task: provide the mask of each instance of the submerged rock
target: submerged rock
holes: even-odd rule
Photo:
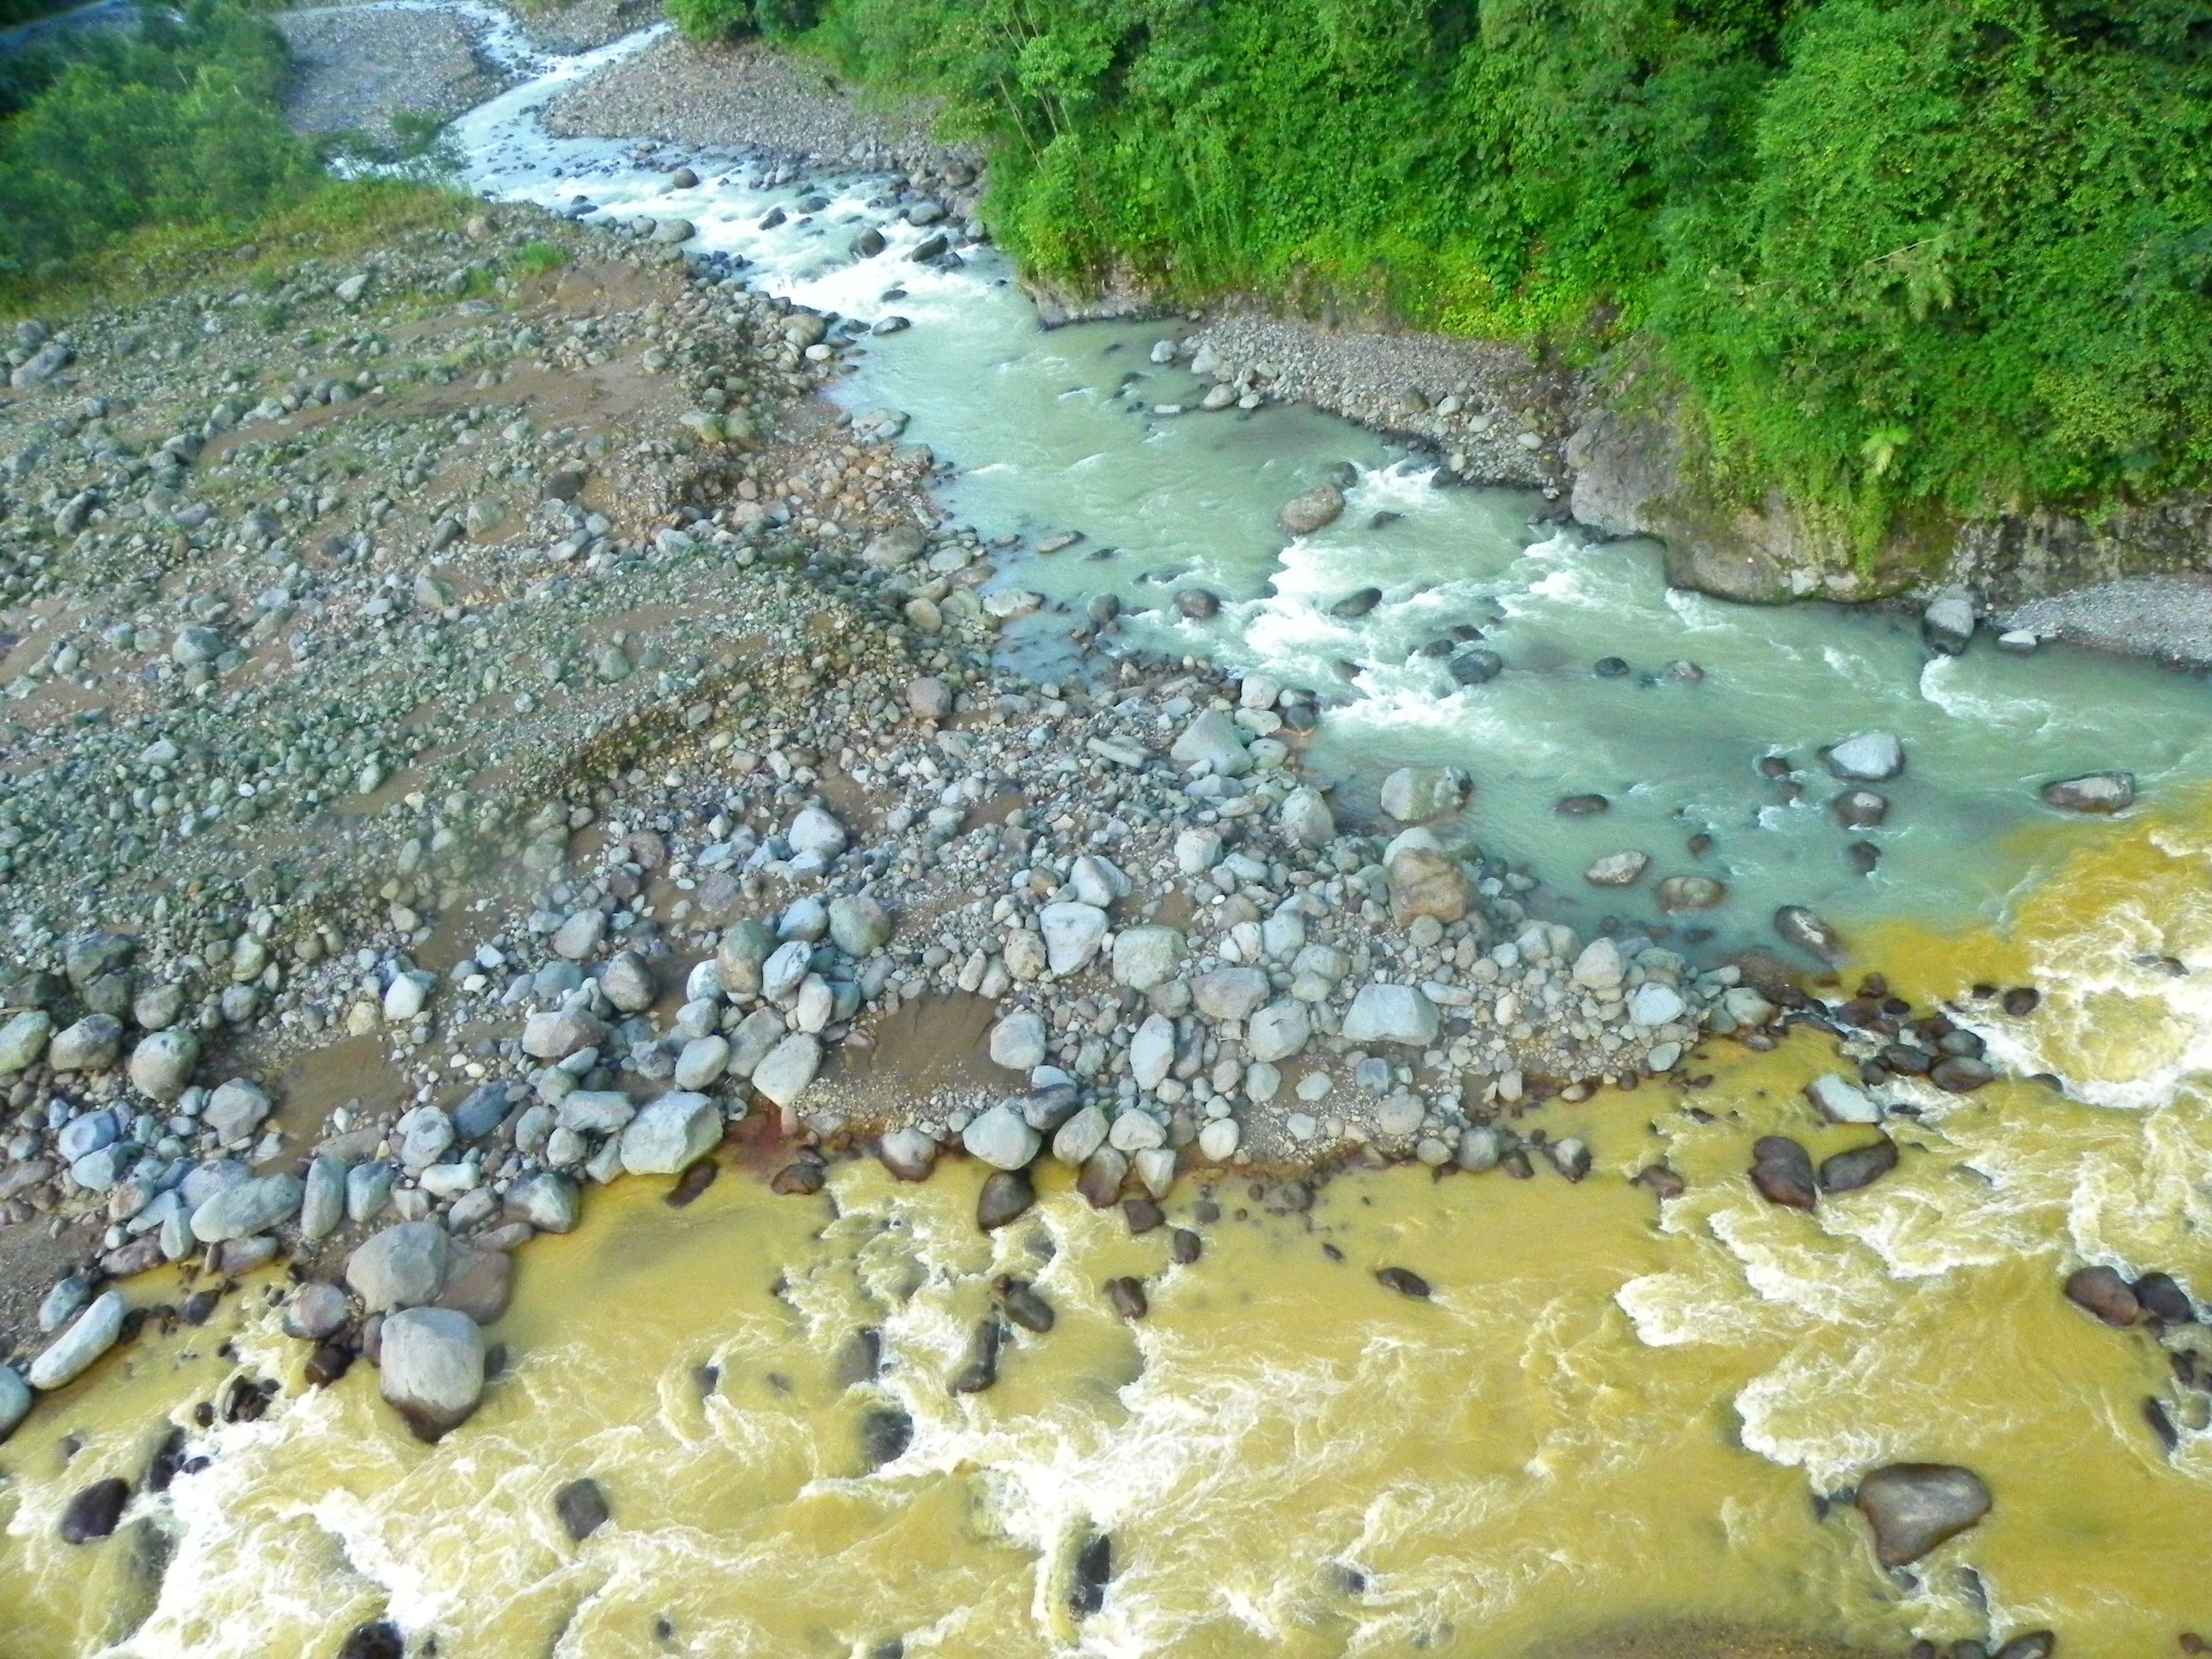
[[[607,1522],[611,1514],[603,1490],[596,1480],[586,1476],[565,1484],[554,1494],[555,1511],[573,1540],[582,1542]]]
[[[1788,905],[1780,908],[1774,913],[1773,927],[1779,937],[1832,966],[1840,963],[1845,954],[1844,943],[1835,929],[1808,909],[1802,906]]]

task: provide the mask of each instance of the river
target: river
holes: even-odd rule
[[[807,1200],[731,1177],[680,1213],[633,1182],[596,1196],[581,1231],[532,1243],[500,1340],[513,1369],[464,1431],[420,1447],[376,1403],[372,1376],[281,1398],[264,1419],[191,1431],[209,1459],[92,1556],[56,1538],[59,1509],[89,1479],[126,1473],[236,1369],[291,1378],[301,1360],[263,1297],[232,1298],[216,1327],[138,1343],[25,1424],[0,1483],[0,1654],[326,1655],[353,1623],[385,1614],[446,1655],[906,1655],[1815,1654],[2058,1631],[2066,1654],[2148,1656],[2212,1623],[2207,1408],[2148,1332],[2100,1327],[2058,1294],[2068,1271],[2096,1261],[2211,1291],[2212,763],[2203,682],[2154,665],[2059,647],[1931,658],[1909,617],[1819,606],[1750,611],[1665,587],[1654,548],[1592,543],[1523,493],[1438,486],[1429,461],[1310,409],[1171,414],[1201,383],[1151,355],[1158,324],[1043,328],[995,254],[925,267],[868,175],[769,184],[754,159],[550,138],[533,118],[552,92],[638,48],[639,36],[539,71],[453,127],[465,181],[486,196],[693,221],[700,248],[743,257],[749,281],[865,324],[902,315],[913,327],[869,339],[840,396],[854,411],[887,408],[953,467],[944,509],[1012,545],[996,580],[1073,604],[1114,592],[1133,638],[1328,690],[1315,762],[1356,799],[1401,763],[1465,767],[1484,847],[1534,866],[1585,930],[1607,911],[1649,921],[1651,886],[1597,896],[1579,871],[1620,848],[1729,884],[1709,948],[1775,943],[1765,921],[1778,902],[1812,904],[1906,995],[1954,999],[2018,1080],[1956,1097],[1905,1083],[1898,1172],[1808,1214],[1764,1204],[1741,1176],[1750,1139],[1787,1131],[1823,1157],[1864,1132],[1808,1128],[1799,1088],[1834,1058],[1811,1034],[1729,1061],[1695,1094],[1612,1091],[1546,1114],[1595,1153],[1581,1187],[1398,1169],[1334,1179],[1304,1210],[1279,1187],[1185,1181],[1167,1209],[1204,1242],[1194,1264],[1059,1188],[1018,1226],[980,1236],[967,1168],[911,1188],[854,1164]],[[1990,1519],[1903,1576],[1880,1571],[1842,1492],[1869,1466],[1913,1458],[1968,1464],[1996,1494]],[[1758,767],[1871,728],[1896,732],[1911,759],[1881,829],[1844,831],[1818,783],[1791,800]],[[1030,1279],[1059,1314],[1049,1334],[1017,1333],[989,1393],[948,1392],[994,1273]],[[2062,817],[2037,799],[2043,781],[2106,767],[2132,770],[2144,805],[2114,823]],[[1355,469],[1341,520],[1285,548],[1274,511],[1341,465]],[[1456,688],[1425,643],[1474,625],[1509,665],[1490,684]],[[579,1545],[556,1522],[551,1493],[586,1474],[605,1486],[614,1518]],[[1069,619],[1052,611],[1011,633],[1010,659],[1051,675]],[[1105,1537],[1112,1571],[1096,1612],[1077,1616],[1078,1557]],[[1151,1316],[1124,1322],[1101,1287],[1119,1273],[1152,1282]],[[2042,988],[2025,1019],[1966,997],[1978,981]],[[1662,1158],[1688,1185],[1665,1201],[1624,1178]],[[1191,585],[1219,593],[1219,615],[1193,622],[1165,602]],[[1387,1265],[1429,1279],[1425,1302],[1377,1284]],[[1604,793],[1607,813],[1561,817],[1559,798]],[[1382,602],[1349,620],[1330,607],[1367,585]],[[860,1331],[878,1333],[880,1367],[851,1367]],[[866,225],[890,246],[858,263],[846,249]],[[2171,1450],[2146,1425],[2151,1400],[2179,1431]],[[1844,856],[1863,838],[1881,851],[1872,876]]]

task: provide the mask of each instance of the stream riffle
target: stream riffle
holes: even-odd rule
[[[942,511],[1008,542],[993,586],[1044,598],[1006,636],[1011,665],[1054,675],[1093,596],[1115,595],[1127,641],[1316,688],[1329,706],[1310,759],[1359,803],[1397,766],[1463,767],[1476,787],[1467,833],[1544,878],[1567,920],[1651,922],[1658,876],[1707,874],[1729,888],[1701,950],[1775,945],[1773,908],[1811,904],[1906,996],[1949,1000],[2017,1079],[1962,1097],[1907,1085],[1897,1173],[1806,1213],[1764,1204],[1741,1176],[1753,1137],[1792,1133],[1819,1158],[1863,1137],[1813,1123],[1798,1091],[1834,1062],[1832,1042],[1802,1032],[1771,1054],[1726,1056],[1694,1094],[1607,1091],[1574,1110],[1595,1164],[1580,1188],[1389,1170],[1333,1180],[1305,1209],[1279,1187],[1188,1181],[1167,1208],[1204,1242],[1196,1264],[1060,1189],[1016,1228],[979,1235],[969,1170],[906,1188],[859,1164],[806,1200],[732,1178],[679,1214],[633,1182],[598,1197],[582,1231],[534,1243],[499,1329],[513,1369],[465,1431],[426,1449],[380,1410],[366,1375],[193,1437],[209,1457],[90,1563],[54,1535],[70,1493],[104,1473],[136,1474],[156,1437],[237,1368],[291,1377],[301,1357],[254,1296],[228,1303],[222,1325],[137,1346],[18,1432],[0,1496],[0,1653],[327,1654],[355,1622],[383,1615],[447,1654],[914,1654],[1785,1653],[1790,1632],[1881,1650],[2052,1628],[2069,1654],[2155,1654],[2211,1620],[2206,1406],[2166,1349],[2212,1353],[2197,1333],[2106,1329],[2059,1295],[2067,1272],[2098,1261],[2212,1290],[2212,1121],[2205,689],[2157,665],[2065,649],[1931,654],[1911,617],[1817,606],[1750,611],[1665,587],[1653,548],[1594,543],[1533,494],[1441,485],[1433,460],[1306,408],[1188,412],[1206,382],[1154,355],[1158,323],[1043,327],[994,251],[924,264],[879,176],[792,179],[760,159],[549,138],[532,118],[551,93],[636,48],[636,39],[550,68],[454,125],[464,179],[481,193],[621,220],[684,218],[748,281],[871,329],[841,397],[855,415],[891,410],[948,465]],[[1868,1467],[1919,1458],[1974,1467],[1997,1496],[1991,1517],[1908,1574],[1883,1574],[1843,1495]],[[1814,751],[1863,730],[1895,732],[1909,759],[1879,829],[1841,828]],[[1059,1314],[1049,1334],[1016,1334],[988,1394],[947,1392],[996,1273],[1028,1279]],[[2039,801],[2040,782],[2105,768],[2132,771],[2144,805],[2116,823],[2063,818]],[[1285,538],[1276,510],[1348,466],[1345,514],[1313,536]],[[559,1528],[551,1494],[586,1474],[607,1491],[613,1519],[580,1544]],[[1425,647],[1472,628],[1505,669],[1464,688]],[[1642,885],[1599,893],[1581,870],[1627,848],[1653,860]],[[1104,1537],[1112,1569],[1095,1611],[1079,1618],[1079,1558]],[[1152,1282],[1150,1316],[1131,1325],[1101,1287],[1121,1273]],[[2025,1018],[1969,994],[1981,982],[2041,989]],[[1662,1159],[1686,1184],[1663,1201],[1626,1178]],[[1386,1265],[1419,1272],[1433,1297],[1398,1297],[1372,1276]],[[1205,620],[1174,605],[1193,587],[1220,600]],[[1595,793],[1608,811],[1561,817],[1561,798]],[[1789,757],[1802,794],[1759,769]]]

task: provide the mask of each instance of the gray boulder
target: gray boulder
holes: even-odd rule
[[[1280,809],[1280,820],[1285,836],[1294,844],[1311,850],[1324,847],[1335,837],[1336,828],[1332,811],[1323,796],[1316,790],[1301,787],[1285,798]]]
[[[216,1087],[209,1098],[203,1117],[221,1146],[229,1146],[244,1140],[254,1134],[274,1108],[270,1097],[257,1085],[245,1079],[233,1079]]]
[[[176,1100],[188,1085],[201,1048],[198,1036],[188,1030],[171,1029],[155,1033],[140,1042],[131,1054],[128,1069],[132,1086],[152,1099],[165,1103]]]
[[[2063,811],[2088,814],[2115,814],[2131,805],[2136,796],[2133,775],[2124,772],[2103,772],[2051,782],[2041,787],[2040,798],[2048,805]]]
[[[1942,1543],[1975,1525],[1992,1508],[1993,1499],[1985,1484],[1971,1471],[1957,1466],[1928,1463],[1900,1463],[1874,1469],[1859,1481],[1856,1502],[1872,1526],[1876,1558],[1884,1568],[1899,1568],[1918,1559]]]
[[[192,1212],[191,1221],[192,1233],[204,1243],[216,1243],[246,1237],[263,1231],[296,1213],[302,1201],[305,1186],[299,1176],[287,1173],[251,1180],[210,1198]]]
[[[337,1285],[323,1281],[311,1281],[298,1287],[288,1301],[282,1322],[286,1334],[298,1340],[318,1341],[334,1334],[346,1324],[351,1314],[346,1295]]]
[[[1176,738],[1170,749],[1170,759],[1186,771],[1205,763],[1215,775],[1235,777],[1251,771],[1255,763],[1246,747],[1243,731],[1224,710],[1210,709],[1198,715]]]
[[[112,1015],[94,1012],[54,1034],[46,1055],[49,1067],[57,1072],[97,1071],[110,1068],[119,1056],[123,1035],[122,1023]]]
[[[689,1092],[668,1092],[644,1106],[623,1132],[620,1152],[624,1170],[634,1175],[676,1174],[710,1152],[721,1139],[724,1122],[719,1105],[705,1095]]]
[[[1042,1142],[1038,1133],[1013,1107],[1001,1103],[972,1120],[963,1134],[963,1144],[970,1155],[997,1169],[1012,1171],[1024,1168],[1036,1157]]]
[[[1977,626],[1977,611],[1972,595],[1962,590],[1952,590],[1939,595],[1926,606],[1920,619],[1923,636],[1927,644],[1940,653],[1955,656],[1963,653],[1968,647]]]
[[[434,1301],[441,1289],[451,1262],[452,1243],[446,1229],[433,1220],[399,1223],[369,1237],[354,1250],[345,1267],[345,1280],[372,1313],[412,1307]]]
[[[1033,1011],[1021,1010],[1000,1018],[990,1030],[988,1044],[988,1054],[994,1064],[1024,1074],[1043,1063],[1048,1054],[1048,1030],[1042,1015]]]
[[[1048,966],[1054,975],[1064,977],[1080,971],[1095,957],[1109,929],[1106,912],[1090,904],[1068,902],[1046,905],[1039,913],[1039,921],[1046,945]]]
[[[504,1212],[509,1218],[525,1221],[542,1232],[565,1233],[574,1230],[580,1217],[580,1196],[577,1184],[573,1178],[554,1170],[529,1176],[510,1187],[504,1199]]]
[[[448,1310],[416,1307],[393,1314],[385,1320],[381,1335],[380,1386],[384,1399],[400,1413],[420,1439],[434,1442],[466,1419],[480,1403],[484,1384],[484,1349],[479,1328],[465,1314]]]
[[[1286,533],[1295,537],[1309,535],[1335,521],[1345,511],[1346,501],[1342,491],[1334,486],[1324,484],[1293,498],[1279,511],[1278,525]]]
[[[1192,983],[1193,1001],[1201,1015],[1215,1022],[1243,1021],[1250,1018],[1268,999],[1272,988],[1266,972],[1252,967],[1223,967],[1200,975]]]
[[[1143,926],[1126,927],[1115,935],[1112,955],[1111,975],[1116,983],[1139,991],[1148,990],[1174,977],[1184,956],[1186,943],[1182,932],[1166,927]]]
[[[1415,987],[1377,982],[1361,987],[1344,1019],[1341,1034],[1346,1042],[1361,1043],[1384,1042],[1425,1047],[1435,1040],[1440,1025],[1437,1008]]]
[[[1899,738],[1887,732],[1869,732],[1853,736],[1833,746],[1827,757],[1828,769],[1836,777],[1856,781],[1881,781],[1896,777],[1905,770],[1905,758]]]
[[[840,896],[830,901],[828,908],[828,932],[837,949],[854,959],[866,958],[888,944],[894,931],[893,919],[888,909],[871,895],[863,894]]]
[[[109,1291],[100,1297],[51,1345],[33,1362],[27,1376],[31,1386],[44,1392],[58,1389],[81,1375],[118,1340],[128,1307],[120,1291]]]
[[[10,1367],[0,1366],[0,1443],[4,1443],[29,1412],[33,1399],[33,1391],[19,1373]]]
[[[1252,1015],[1247,1026],[1246,1047],[1251,1060],[1272,1064],[1294,1055],[1304,1047],[1311,1034],[1311,1017],[1308,1005],[1292,999],[1270,1004]]]
[[[345,1218],[348,1167],[343,1159],[325,1154],[311,1159],[305,1179],[300,1225],[303,1238],[317,1242],[330,1236]]]
[[[933,1170],[939,1146],[933,1137],[919,1128],[903,1126],[884,1133],[879,1143],[879,1157],[885,1166],[901,1181],[916,1182],[927,1179]]]
[[[750,1073],[752,1088],[781,1109],[793,1105],[814,1079],[823,1058],[820,1042],[813,1036],[800,1031],[787,1036],[769,1050]]]
[[[23,1070],[38,1060],[45,1052],[53,1029],[53,1018],[43,1010],[28,1010],[14,1014],[0,1025],[0,1075],[11,1075]]]

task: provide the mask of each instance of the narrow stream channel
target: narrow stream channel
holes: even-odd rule
[[[137,1346],[17,1435],[23,1480],[0,1490],[0,1654],[328,1655],[351,1623],[386,1613],[447,1655],[878,1655],[1813,1654],[2058,1630],[2066,1655],[2148,1656],[2212,1622],[2212,1444],[2203,1401],[2148,1335],[2097,1326],[2057,1291],[2085,1260],[2212,1291],[2212,836],[2206,687],[2192,676],[2063,647],[1932,658],[1909,618],[1822,606],[1752,611],[1666,588],[1653,548],[1590,543],[1528,493],[1437,486],[1429,461],[1310,409],[1160,414],[1200,387],[1187,367],[1152,362],[1158,324],[1044,328],[995,252],[930,265],[866,174],[770,184],[758,158],[550,138],[534,118],[552,93],[640,48],[649,34],[560,61],[453,125],[466,184],[487,197],[693,222],[700,250],[741,258],[746,280],[867,327],[896,314],[913,326],[866,339],[839,395],[854,412],[890,410],[952,468],[943,508],[1011,544],[994,583],[1047,596],[1006,649],[1043,674],[1093,594],[1118,596],[1128,638],[1322,689],[1329,704],[1313,759],[1359,799],[1399,765],[1462,766],[1476,785],[1468,834],[1544,877],[1583,928],[1607,912],[1653,922],[1652,885],[1600,894],[1580,872],[1617,850],[1728,884],[1711,948],[1774,941],[1775,905],[1811,904],[1909,996],[1958,998],[1979,980],[2044,988],[2033,1018],[1976,1021],[2020,1081],[1959,1098],[1922,1090],[1894,1176],[1804,1214],[1762,1204],[1741,1176],[1749,1139],[1787,1126],[1821,1157],[1862,1137],[1806,1128],[1798,1091],[1834,1054],[1808,1033],[1726,1067],[1692,1111],[1646,1091],[1567,1108],[1597,1160],[1583,1188],[1392,1170],[1331,1182],[1309,1214],[1229,1184],[1176,1193],[1170,1219],[1206,1224],[1203,1261],[1170,1271],[1165,1231],[1137,1238],[1063,1189],[1001,1235],[975,1232],[972,1170],[900,1188],[872,1164],[839,1171],[824,1208],[730,1179],[679,1215],[632,1183],[597,1196],[580,1232],[533,1243],[499,1336],[515,1367],[465,1432],[424,1449],[380,1409],[367,1375],[204,1437],[215,1459],[95,1560],[54,1536],[72,1489],[143,1464],[150,1435],[229,1373],[215,1342],[288,1376],[300,1358],[250,1296],[226,1303],[228,1325]],[[1871,1464],[1910,1458],[1970,1464],[1999,1496],[1990,1519],[1911,1575],[1882,1574],[1839,1493]],[[1061,1312],[1050,1337],[1018,1336],[991,1393],[946,1393],[992,1272],[1030,1277]],[[1814,750],[1869,728],[1897,733],[1910,759],[1880,829],[1841,829]],[[2042,781],[2115,767],[2134,772],[2143,805],[2116,823],[2066,818],[2038,800]],[[1343,465],[1354,470],[1343,519],[1299,540],[1275,529],[1277,508]],[[552,1492],[586,1473],[606,1486],[616,1519],[580,1546],[554,1520]],[[1424,646],[1475,627],[1505,672],[1462,688]],[[1109,1537],[1114,1575],[1090,1618],[1070,1611],[1079,1557]],[[1155,1277],[1152,1318],[1131,1328],[1099,1290],[1121,1272]],[[1663,1156],[1690,1188],[1663,1205],[1623,1178]],[[1435,1282],[1431,1303],[1391,1296],[1371,1273],[1404,1262]],[[1809,787],[1787,801],[1757,763],[1787,754]],[[853,1387],[852,1343],[878,1331],[882,1367]],[[1223,601],[1202,623],[1171,605],[1194,586]],[[1593,792],[1609,811],[1562,817],[1558,799]],[[1331,608],[1370,585],[1382,600],[1356,619]],[[2145,1426],[2150,1401],[2179,1431],[2171,1450]],[[872,226],[887,249],[856,262],[852,238]],[[1845,858],[1855,840],[1880,846],[1871,876]]]

